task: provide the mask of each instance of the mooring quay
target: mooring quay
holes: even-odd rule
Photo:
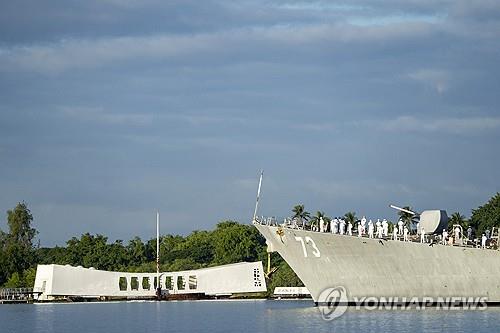
[[[2,288],[0,291],[0,304],[17,303],[32,303],[34,299],[38,297],[40,293],[33,290],[33,288]]]

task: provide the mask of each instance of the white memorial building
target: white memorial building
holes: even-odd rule
[[[136,273],[105,271],[90,268],[76,267],[68,265],[38,265],[34,287],[34,291],[40,293],[38,300],[47,301],[67,298],[110,299],[142,299],[155,297],[158,280],[158,275],[161,290],[163,295],[170,296],[180,295],[206,297],[229,296],[235,294],[266,292],[266,285],[262,261],[249,263],[245,262],[187,271],[155,273]]]

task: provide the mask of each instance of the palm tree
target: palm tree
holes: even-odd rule
[[[350,223],[354,226],[355,223],[357,218],[356,217],[356,213],[354,212],[347,212],[344,216],[344,217],[347,222],[352,222]]]
[[[303,224],[303,222],[308,221],[310,217],[310,213],[306,211],[305,212],[304,205],[295,205],[292,211],[294,213],[293,218],[298,220],[300,224]]]
[[[411,231],[411,225],[413,221],[412,219],[414,216],[415,215],[404,211],[399,211],[398,214],[399,218],[403,221],[405,225],[407,225],[410,229]],[[407,206],[406,206],[402,208],[409,211],[413,211],[411,207]]]
[[[463,215],[458,212],[456,212],[452,214],[448,225],[449,228],[453,229],[453,225],[459,225],[465,230],[467,226],[467,221],[464,215]]]
[[[330,218],[327,216],[326,216],[324,212],[318,211],[317,211],[310,221],[311,223],[311,225],[319,225],[321,217],[325,223],[325,224],[329,224],[327,223],[330,222]]]

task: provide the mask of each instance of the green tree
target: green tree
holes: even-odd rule
[[[167,271],[173,272],[178,271],[191,270],[198,269],[202,267],[199,263],[195,262],[192,258],[179,258],[181,259],[176,259],[168,266]]]
[[[212,262],[214,258],[215,254],[214,238],[211,232],[205,231],[194,231],[178,246],[179,250],[184,252],[185,257],[189,256],[194,262],[202,264],[208,264]]]
[[[319,226],[321,218],[322,218],[325,223],[327,223],[330,221],[329,217],[326,216],[324,212],[318,211],[317,211],[314,216],[313,215],[310,221],[312,226],[313,225]]]
[[[4,283],[7,279],[9,274],[8,269],[8,259],[5,252],[7,236],[4,232],[0,230],[0,286],[4,284]]]
[[[35,280],[36,276],[36,269],[33,267],[31,267],[23,272],[23,274],[24,286],[27,287],[32,288],[34,285]]]
[[[67,242],[67,248],[66,259],[68,263],[75,266],[80,265],[84,267],[93,267],[97,269],[108,270],[117,270],[125,267],[130,264],[130,258],[126,248],[123,245],[121,239],[111,244],[107,244],[107,237],[98,234],[94,236],[88,233],[82,235],[80,239],[74,237]]]
[[[33,247],[33,242],[34,238],[38,232],[30,226],[34,218],[24,202],[21,203],[18,203],[16,207],[12,210],[8,210],[7,213],[8,217],[9,235],[10,240],[20,244],[24,247],[31,248]]]
[[[472,210],[472,215],[470,219],[470,225],[476,230],[478,235],[481,235],[487,229],[491,231],[493,227],[498,228],[500,227],[500,193],[496,193],[486,204],[477,208]]]
[[[300,204],[293,207],[292,211],[294,215],[292,216],[293,218],[298,220],[301,225],[309,220],[310,216],[310,213],[306,211],[305,210],[304,205]]]
[[[36,249],[36,256],[38,264],[58,264],[62,265],[69,264],[67,258],[66,247],[56,246],[52,248],[46,247]]]
[[[130,240],[126,248],[127,254],[128,252],[128,265],[131,266],[139,266],[147,260],[146,253],[146,247],[142,241],[139,237],[135,237],[131,240]]]
[[[407,227],[411,229],[410,227],[413,221],[413,219],[412,221],[414,215],[410,213],[403,211],[398,211],[398,215],[399,217]],[[411,207],[409,206],[405,206],[402,208],[409,211],[413,211]]]
[[[463,228],[463,232],[465,232],[467,227],[467,221],[464,215],[463,215],[458,212],[454,212],[451,216],[449,220],[448,227],[449,231],[453,231],[453,225],[459,225]]]
[[[354,226],[355,223],[357,219],[356,217],[356,213],[354,212],[347,212],[344,216],[346,222],[352,222],[350,223]]]
[[[244,261],[254,261],[265,256],[265,239],[260,235],[255,227],[248,225],[243,225],[233,221],[226,221],[218,224],[216,229],[213,234],[214,238],[214,249],[215,255],[213,264],[226,264]]]
[[[15,272],[11,274],[7,281],[4,285],[4,287],[9,288],[19,288],[24,286],[24,282],[21,276],[18,272]]]
[[[185,258],[189,255],[182,245],[186,241],[183,236],[175,235],[165,235],[161,236],[160,243],[160,262],[164,264],[169,263],[173,263],[174,260],[180,258]],[[156,260],[156,247],[154,250],[153,260]],[[154,246],[156,246],[156,239],[154,242]]]
[[[0,257],[0,263],[2,264],[0,268],[0,285],[13,274],[17,272],[18,277],[21,276],[23,271],[35,264],[35,254],[34,239],[37,233],[36,229],[31,226],[33,219],[32,215],[26,204],[23,202],[17,204],[15,208],[7,211],[7,221],[9,232],[7,233],[1,232],[0,237],[0,243],[2,255]]]

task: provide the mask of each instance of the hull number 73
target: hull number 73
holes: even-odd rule
[[[311,237],[307,236],[303,237],[295,236],[295,240],[301,243],[304,256],[304,257],[308,258],[308,252],[307,248],[309,247],[311,252],[314,256],[320,258],[321,254],[313,239]]]

